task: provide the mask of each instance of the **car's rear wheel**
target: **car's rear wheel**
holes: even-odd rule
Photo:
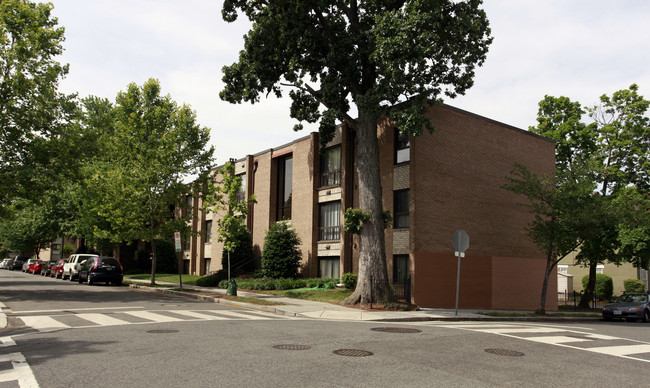
[[[69,275],[69,279],[71,282],[77,279],[75,277],[74,279],[72,272],[70,271]]]
[[[642,319],[644,323],[646,323],[650,322],[650,310],[645,309],[644,312],[643,319]]]

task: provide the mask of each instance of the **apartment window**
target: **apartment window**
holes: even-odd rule
[[[205,228],[204,232],[205,232],[204,242],[207,243],[211,243],[212,237],[212,220],[209,220],[205,221]]]
[[[320,158],[320,187],[337,186],[341,184],[341,146],[330,148],[324,151]]]
[[[405,190],[394,191],[394,228],[398,229],[401,228],[409,228],[409,190],[407,189]]]
[[[277,211],[276,220],[291,220],[292,178],[292,157],[289,156],[278,159],[277,190]]]
[[[408,275],[409,261],[409,255],[393,255],[393,283],[400,284],[405,284],[407,280]]]
[[[207,275],[210,274],[211,268],[211,258],[205,258],[204,263],[204,268],[205,272],[203,272]]]
[[[191,248],[191,236],[187,236],[185,239],[184,244],[184,249],[185,251],[189,251]]]
[[[328,256],[326,257],[319,257],[319,276],[323,278],[334,278],[338,279],[340,275],[339,269],[340,267],[340,256]]]
[[[395,127],[395,138],[394,142],[395,146],[395,164],[404,163],[410,161],[410,137],[405,134],[400,134],[398,129]]]
[[[240,203],[245,201],[246,199],[246,175],[245,173],[243,174],[238,174],[237,177],[241,178],[241,185],[239,190],[237,191],[236,196],[236,201]]]
[[[319,205],[319,240],[321,241],[340,240],[341,220],[341,201],[335,201],[333,202],[323,203]]]
[[[193,201],[193,197],[190,195],[186,195],[185,199],[186,207],[184,210],[186,216],[191,214],[192,205]]]

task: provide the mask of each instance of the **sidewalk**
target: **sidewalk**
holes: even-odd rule
[[[251,303],[246,303],[219,297],[226,294],[225,289],[184,285],[182,289],[214,294],[209,296],[187,292],[176,291],[166,288],[152,288],[140,286],[139,284],[148,284],[149,280],[142,280],[128,279],[132,287],[143,290],[184,296],[219,303],[295,317],[302,317],[318,319],[357,321],[392,321],[396,322],[421,321],[563,321],[592,321],[602,319],[594,317],[571,317],[549,316],[521,317],[496,317],[479,314],[479,312],[496,312],[492,310],[477,310],[459,309],[457,315],[455,309],[429,308],[423,308],[418,311],[371,311],[334,304],[262,294],[238,290],[237,296],[244,297],[256,298],[278,303],[278,305],[266,305]],[[171,288],[178,288],[179,284],[156,282],[160,286],[167,286]],[[512,313],[525,314],[533,311],[513,311]]]

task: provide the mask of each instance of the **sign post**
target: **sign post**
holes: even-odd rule
[[[458,258],[457,274],[456,291],[455,315],[458,315],[459,287],[461,257],[465,256],[465,251],[469,246],[469,237],[467,233],[463,230],[458,230],[453,234],[452,244],[454,248],[456,254]]]
[[[178,261],[179,275],[179,280],[180,290],[182,290],[183,289],[182,284],[182,260],[181,237],[181,233],[179,232],[175,232],[174,234],[175,246],[175,250],[177,254]]]

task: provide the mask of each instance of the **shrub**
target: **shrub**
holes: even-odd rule
[[[351,273],[344,273],[341,278],[341,282],[344,284],[347,289],[355,289],[358,276],[357,274]]]
[[[332,289],[336,287],[337,279],[329,278],[292,279],[288,278],[277,279],[265,278],[261,279],[257,278],[238,278],[236,280],[239,289],[254,290],[287,290],[305,288],[323,288]],[[228,288],[227,280],[221,280],[218,284],[218,288]]]
[[[287,222],[278,222],[272,224],[265,237],[265,241],[262,259],[262,269],[265,276],[272,278],[297,278],[300,265],[301,255],[298,246],[301,242],[294,230],[290,228]]]
[[[626,293],[642,293],[646,291],[646,285],[641,280],[635,279],[627,279],[625,280],[624,281],[624,288]]]
[[[599,300],[611,300],[613,293],[613,281],[611,277],[607,275],[603,274],[596,274],[596,283],[594,289],[594,296]],[[583,290],[587,288],[588,281],[589,279],[589,275],[585,275],[582,279]]]
[[[197,280],[197,286],[206,287],[211,287],[218,286],[221,281],[224,280],[227,282],[227,272],[222,269],[216,272],[216,273],[202,277]],[[226,283],[226,289],[227,285]]]
[[[156,273],[177,273],[178,271],[177,261],[178,261],[173,242],[168,240],[162,240],[156,242]]]

